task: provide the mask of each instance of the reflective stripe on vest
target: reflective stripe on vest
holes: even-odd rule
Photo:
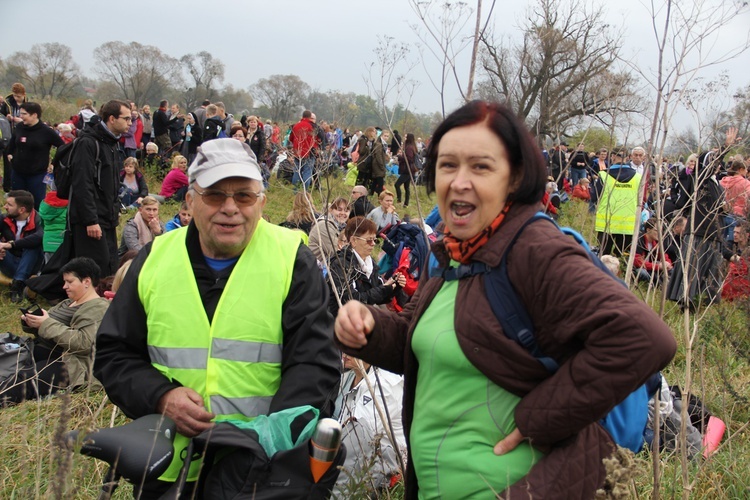
[[[296,255],[301,241],[296,233],[260,220],[251,240],[234,267],[218,303],[211,324],[206,315],[189,258],[185,240],[188,228],[177,229],[155,239],[151,251],[138,277],[138,293],[147,315],[148,351],[152,365],[169,379],[191,388],[203,396],[206,410],[214,413],[217,420],[233,419],[250,420],[259,415],[268,413],[271,401],[280,384],[283,334],[281,322],[281,311],[290,287]],[[175,459],[160,480],[176,481],[182,463],[181,455],[189,440],[179,434],[175,440]],[[201,465],[199,460],[191,466],[189,480],[196,479]]]
[[[639,188],[642,175],[637,173],[627,182],[619,181],[604,170],[598,173],[603,182],[603,189],[598,204],[596,215],[596,231],[611,234],[632,234],[635,228],[638,203]]]

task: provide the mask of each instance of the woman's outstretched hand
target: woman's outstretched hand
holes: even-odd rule
[[[367,344],[367,337],[373,329],[375,324],[373,315],[365,305],[357,301],[349,301],[340,308],[335,323],[335,334],[338,340],[344,345],[351,348],[361,348]]]
[[[502,440],[496,444],[493,450],[496,455],[502,455],[507,453],[515,449],[520,443],[524,438],[517,428]]]

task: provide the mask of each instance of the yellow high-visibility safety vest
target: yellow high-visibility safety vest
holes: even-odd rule
[[[605,171],[600,171],[599,175],[603,183],[603,189],[598,204],[596,215],[596,231],[611,234],[632,234],[635,228],[639,194],[639,188],[642,175],[637,173],[627,182],[619,181]]]
[[[216,420],[233,419],[251,420],[259,415],[268,413],[271,401],[280,384],[283,334],[282,329],[282,307],[290,287],[300,236],[291,231],[260,220],[250,242],[239,258],[226,285],[210,324],[203,306],[186,247],[187,228],[177,229],[155,239],[151,251],[138,277],[138,293],[147,315],[148,351],[153,366],[168,378],[203,395],[205,408],[217,415]],[[176,481],[182,464],[182,454],[189,441],[187,437],[178,434],[175,440],[175,456],[169,468],[159,479],[165,481]],[[188,480],[194,480],[198,477],[200,461],[192,464]]]

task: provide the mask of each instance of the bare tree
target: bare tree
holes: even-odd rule
[[[271,75],[270,77],[261,79],[251,88],[251,92],[260,103],[267,105],[271,112],[271,118],[275,121],[288,121],[292,119],[303,105],[306,98],[311,89],[309,85],[298,76],[289,74],[291,75]]]
[[[415,24],[411,26],[427,50],[431,54],[441,67],[439,79],[432,78],[432,70],[425,73],[433,86],[440,96],[442,116],[446,114],[445,96],[449,80],[453,81],[462,99],[468,103],[473,97],[476,63],[479,51],[479,41],[487,28],[495,5],[495,0],[492,1],[486,17],[483,23],[482,0],[477,0],[477,8],[473,12],[466,1],[446,1],[439,3],[416,0],[408,1],[421,25]],[[470,45],[472,49],[470,58],[467,84],[465,86],[458,67],[459,57]],[[473,35],[467,36],[462,34],[471,19],[472,13],[475,13],[475,25]]]
[[[11,55],[7,62],[9,71],[14,74],[14,79],[19,80],[29,87],[30,93],[38,98],[53,97],[69,97],[79,82],[80,68],[73,59],[70,47],[59,43],[34,44],[28,52],[17,52]]]
[[[186,54],[180,58],[181,65],[186,74],[186,79],[189,84],[184,97],[185,103],[188,109],[192,108],[198,103],[205,99],[215,99],[218,85],[223,82],[225,75],[225,64],[220,60],[214,58],[212,54],[206,51],[202,51],[195,54]]]
[[[124,98],[132,100],[139,104],[152,100],[158,100],[169,85],[179,88],[182,83],[182,77],[178,60],[162,52],[158,47],[132,42],[128,44],[117,41],[109,41],[94,49],[94,56],[96,63],[95,72],[105,79],[112,80],[120,89]]]
[[[497,43],[491,34],[482,37],[484,52],[482,66],[488,78],[484,91],[491,90],[495,99],[504,100],[522,117],[537,136],[559,137],[571,120],[585,116],[595,116],[608,127],[606,116],[614,110],[633,110],[632,80],[629,74],[616,72],[614,66],[620,46],[615,29],[605,23],[602,8],[593,8],[578,0],[562,3],[552,0],[538,0],[529,11],[523,27],[523,40],[519,43],[503,42]]]

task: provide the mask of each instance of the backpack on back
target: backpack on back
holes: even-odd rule
[[[536,342],[533,323],[524,305],[509,279],[507,268],[507,257],[515,242],[528,225],[540,219],[553,223],[562,233],[573,237],[586,251],[594,265],[600,269],[610,277],[625,286],[624,282],[615,277],[591,249],[583,237],[573,229],[559,227],[552,218],[540,211],[526,222],[513,238],[502,257],[500,265],[494,268],[479,262],[461,265],[455,268],[431,269],[431,276],[441,273],[446,282],[479,274],[483,275],[487,299],[506,336],[523,346],[551,375],[558,370],[559,364],[556,360],[544,354]],[[648,419],[648,406],[649,394],[647,388],[648,384],[644,384],[634,391],[623,401],[610,411],[600,422],[619,446],[638,452],[643,446],[646,427]]]
[[[12,128],[9,122],[5,116],[0,116],[0,151],[4,150],[9,146],[12,133]]]
[[[62,199],[69,199],[72,188],[72,162],[74,158],[74,152],[77,146],[84,137],[80,137],[67,144],[65,144],[58,148],[52,161],[54,180],[57,191],[57,196]],[[96,157],[97,183],[99,183],[101,172],[100,148],[99,141],[95,140],[96,148]]]

